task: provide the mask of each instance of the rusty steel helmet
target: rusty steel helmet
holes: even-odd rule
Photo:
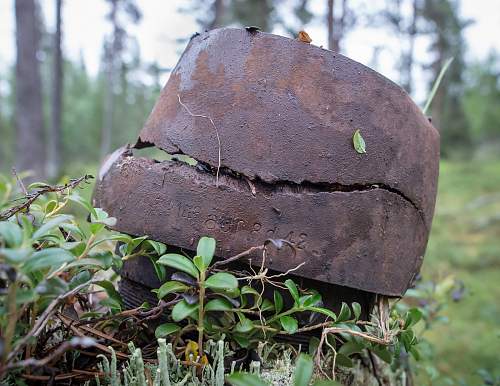
[[[217,258],[227,258],[270,239],[286,239],[295,246],[296,254],[284,250],[273,251],[265,263],[269,269],[285,272],[304,263],[293,274],[312,280],[390,296],[402,296],[420,269],[432,220],[436,195],[439,153],[439,134],[403,89],[373,70],[344,56],[319,47],[276,35],[233,28],[221,28],[193,37],[172,73],[133,148],[155,147],[171,154],[186,155],[198,161],[197,167],[173,160],[160,162],[134,155],[131,147],[120,148],[102,165],[96,190],[96,204],[118,219],[115,229],[133,235],[148,235],[153,239],[187,250],[195,250],[198,239],[206,234],[217,239]],[[353,135],[357,129],[364,139],[367,153],[360,153],[353,147]],[[138,277],[142,268],[130,262]]]

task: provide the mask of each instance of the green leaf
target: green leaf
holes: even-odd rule
[[[351,316],[351,312],[349,306],[344,302],[342,302],[342,304],[340,312],[337,318],[336,322],[343,322],[349,320]]]
[[[68,284],[69,284],[69,288],[72,289],[90,280],[92,276],[90,272],[86,270],[82,271],[81,271],[72,277]]]
[[[87,267],[93,266],[98,267],[102,269],[105,269],[105,263],[97,259],[91,258],[81,258],[83,259],[79,259],[72,262],[67,265],[67,268],[79,267],[84,266],[89,266]]]
[[[162,299],[167,295],[171,293],[182,293],[186,291],[189,287],[186,285],[182,283],[175,281],[169,281],[165,283],[158,289],[157,295],[158,299]]]
[[[241,294],[244,295],[248,295],[246,294],[252,295],[258,297],[260,297],[260,295],[258,291],[257,291],[253,288],[247,285],[246,285],[241,288]]]
[[[246,336],[234,334],[233,333],[232,337],[240,347],[245,348],[249,347],[251,342],[250,341]]]
[[[365,348],[365,344],[362,343],[358,341],[352,340],[350,340],[343,344],[339,350],[337,351],[340,353],[344,354],[345,356],[349,356],[355,353],[361,353],[364,348]]]
[[[309,339],[308,348],[308,352],[309,354],[314,356],[319,346],[320,342],[319,338],[315,336],[313,336]]]
[[[128,255],[133,253],[137,247],[142,244],[142,242],[146,240],[148,236],[144,236],[140,237],[134,238],[128,242],[126,250],[126,254]]]
[[[123,234],[109,234],[99,240],[106,241],[114,241],[124,243],[128,245],[128,244],[132,242],[133,238],[130,236]]]
[[[71,251],[75,256],[79,256],[86,248],[86,243],[82,241],[72,241],[68,242],[64,242],[60,244],[60,248],[61,247],[66,250]]]
[[[0,248],[0,257],[3,257],[10,264],[16,265],[24,262],[30,256],[33,251],[31,248],[18,248],[14,249],[8,248]]]
[[[290,293],[296,304],[299,304],[299,293],[296,284],[291,279],[287,279],[284,284],[288,289]]]
[[[230,384],[234,386],[268,386],[268,384],[262,380],[256,375],[247,373],[239,372],[235,372],[226,377],[226,381]]]
[[[101,280],[103,281],[96,282],[96,284],[104,289],[110,298],[121,306],[122,302],[122,300],[121,296],[114,286],[112,282],[108,280]]]
[[[63,249],[59,248],[46,248],[48,249],[43,249],[32,254],[30,258],[25,262],[22,268],[24,273],[30,273],[36,271],[42,270],[50,267],[51,269],[57,268],[63,264],[75,260],[75,256],[67,251]]]
[[[115,225],[117,220],[113,217],[109,217],[108,213],[103,210],[100,208],[95,208],[94,213],[91,214],[91,222],[94,223],[100,223],[111,227]]]
[[[296,319],[290,316],[285,315],[285,316],[280,317],[280,323],[284,330],[291,334],[295,333],[297,331],[298,327],[298,323]]]
[[[17,215],[18,219],[18,223],[20,223],[23,231],[23,239],[26,240],[30,240],[34,231],[34,226],[32,222],[32,219],[27,217],[27,215],[22,213],[18,213]]]
[[[353,137],[353,145],[356,151],[361,154],[366,153],[366,145],[364,140],[361,134],[359,129],[358,129],[354,132]]]
[[[164,254],[165,254],[167,248],[165,244],[152,240],[146,240],[145,243],[152,247],[156,254],[156,255],[160,256]]]
[[[317,293],[309,295],[301,296],[299,300],[300,305],[305,306],[303,307],[313,306],[321,302],[322,298],[320,294],[318,293]]]
[[[186,318],[198,310],[199,305],[196,303],[191,305],[189,304],[184,300],[182,300],[174,306],[171,313],[172,319],[176,322],[178,322]]]
[[[203,272],[205,272],[206,268],[204,261],[202,256],[197,255],[193,258],[193,262],[195,266],[196,266],[200,273]]]
[[[238,288],[238,282],[235,276],[231,274],[224,272],[220,272],[210,276],[205,282],[205,286],[208,288],[215,289],[233,290]]]
[[[232,289],[211,289],[215,292],[226,296],[233,299],[238,297],[240,296],[240,292],[239,288],[234,288]]]
[[[411,329],[409,330],[404,330],[401,334],[400,339],[402,342],[404,346],[406,351],[409,352],[412,346],[416,341],[416,338],[414,333]]]
[[[16,297],[15,301],[17,305],[21,305],[33,302],[37,299],[38,299],[38,294],[32,289],[18,289],[16,292]]]
[[[420,353],[416,347],[414,346],[412,346],[409,351],[415,359],[417,361],[419,361],[421,357],[420,354]]]
[[[261,305],[260,306],[260,310],[261,312],[274,311],[275,308],[272,302],[268,299],[264,299]]]
[[[92,234],[95,235],[96,235],[105,229],[105,224],[96,222],[89,224],[89,228]]]
[[[234,329],[236,332],[245,333],[250,332],[254,327],[253,323],[248,319],[244,317],[236,324],[236,325]]]
[[[378,345],[374,345],[371,349],[378,357],[384,361],[389,364],[391,364],[392,360],[392,356],[391,354],[386,347]]]
[[[33,240],[37,240],[45,236],[53,229],[59,226],[59,225],[72,219],[72,216],[66,215],[60,215],[56,217],[54,217],[49,221],[45,223],[33,233],[32,238]]]
[[[352,303],[352,308],[354,315],[355,320],[358,320],[361,314],[361,305],[359,303],[355,302]]]
[[[45,204],[44,209],[44,213],[47,214],[48,214],[54,210],[58,205],[58,201],[56,200],[50,200]]]
[[[275,313],[278,314],[280,313],[283,308],[283,298],[280,292],[276,290],[274,290],[274,297]]]
[[[253,288],[247,285],[246,285],[241,288],[241,295],[252,295],[254,303],[253,302],[252,308],[257,307],[261,302],[261,295]],[[242,304],[242,306],[247,304],[247,300],[245,296],[241,296]]]
[[[423,316],[422,312],[417,308],[412,308],[407,311],[405,319],[404,328],[405,329],[410,328],[421,320]]]
[[[306,354],[301,353],[297,359],[295,365],[294,378],[293,382],[294,386],[308,386],[312,376],[313,372],[313,362],[312,357]]]
[[[210,300],[205,306],[205,311],[231,311],[233,308],[232,304],[227,300],[225,299],[219,298],[215,298],[217,299]]]
[[[314,307],[310,306],[305,309],[314,312],[323,314],[330,317],[334,323],[337,319],[337,317],[335,313],[330,310],[323,307]]]
[[[160,282],[164,282],[166,278],[166,267],[157,263],[157,262],[154,258],[150,256],[149,258],[157,276],[160,281]]]
[[[120,312],[122,309],[122,304],[114,299],[110,297],[108,298],[106,298],[100,301],[100,305],[107,307],[109,307],[113,313]]]
[[[167,336],[180,330],[180,326],[176,324],[172,323],[165,323],[158,326],[155,331],[155,337],[159,339],[159,338],[163,338]]]
[[[336,362],[337,365],[344,367],[352,368],[353,367],[353,363],[351,359],[347,356],[341,353],[337,353]]]
[[[215,252],[216,240],[212,238],[208,237],[201,237],[198,243],[197,248],[197,255],[202,257],[203,259],[205,269],[210,266],[212,260]]]
[[[17,224],[13,222],[9,221],[2,221],[0,224],[0,240],[4,240],[5,245],[12,248],[17,247],[21,245],[23,241],[23,233],[21,227]]]
[[[74,193],[67,197],[67,199],[82,206],[88,212],[91,214],[96,215],[95,209],[93,207],[90,203],[90,202],[86,200],[76,193]]]
[[[192,261],[185,257],[181,255],[177,254],[165,254],[158,259],[157,263],[165,265],[170,267],[184,272],[194,277],[194,278],[198,278],[199,273],[196,267],[192,262]]]

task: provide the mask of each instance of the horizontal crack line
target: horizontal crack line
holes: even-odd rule
[[[384,183],[377,182],[365,183],[343,184],[335,182],[327,182],[323,181],[313,182],[306,180],[299,183],[287,180],[278,180],[270,182],[264,180],[257,176],[250,177],[225,166],[216,168],[208,163],[196,159],[185,153],[176,145],[177,150],[173,153],[168,153],[173,156],[178,155],[186,156],[196,160],[197,164],[194,167],[198,172],[206,175],[209,174],[215,177],[218,174],[220,178],[219,184],[223,186],[226,178],[244,183],[253,195],[260,194],[269,195],[274,193],[297,194],[331,193],[340,192],[364,192],[379,189],[384,190],[397,195],[410,204],[418,213],[427,230],[427,227],[423,211],[406,195],[398,189]],[[187,165],[186,163],[180,160],[173,158],[172,160],[166,161],[151,160],[158,163],[171,163]],[[155,147],[160,150],[166,152],[165,150],[150,142],[141,142],[138,147]]]

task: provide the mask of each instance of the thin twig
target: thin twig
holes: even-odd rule
[[[24,210],[29,210],[30,206],[41,196],[48,193],[58,193],[63,191],[67,189],[72,189],[79,185],[82,181],[86,182],[94,177],[90,175],[86,175],[76,179],[70,180],[67,184],[61,185],[45,185],[30,192],[25,192],[25,196],[22,198],[26,201],[18,205],[12,207],[0,213],[0,221],[6,220],[8,219],[17,213]]]
[[[431,90],[430,94],[422,111],[424,115],[426,114],[429,108],[443,78],[454,58],[452,57],[446,61],[439,74]]]
[[[5,371],[21,367],[39,367],[44,366],[51,362],[60,356],[65,352],[71,349],[79,347],[85,348],[94,346],[94,340],[90,338],[86,337],[73,337],[71,340],[63,342],[60,346],[49,355],[41,359],[30,358],[28,359],[12,363],[11,363],[1,370]]]
[[[12,173],[14,177],[15,177],[17,181],[19,186],[24,194],[25,195],[29,194],[28,193],[26,188],[24,184],[18,174],[15,168],[12,168]]]
[[[99,281],[98,280],[93,279],[79,285],[70,291],[60,295],[52,301],[42,314],[34,325],[30,332],[23,337],[9,355],[8,357],[8,361],[11,361],[15,356],[26,344],[32,337],[37,337],[43,330],[49,318],[56,309],[60,302],[61,302],[67,298],[75,295],[81,290],[86,287]]]
[[[279,274],[268,276],[268,279],[272,279],[282,277],[287,275],[299,269],[304,265],[306,264],[306,262],[302,262],[295,267],[290,269],[285,272]]]
[[[210,268],[211,271],[217,267],[236,261],[253,253],[254,252],[258,251],[262,251],[265,247],[265,245],[261,245],[259,246],[255,246],[248,249],[236,255],[226,259],[215,262]]]
[[[369,351],[368,349],[368,354],[372,367],[374,376],[379,386],[383,386],[383,384],[378,374],[377,368],[373,354],[370,349]]]
[[[86,336],[77,327],[72,324],[68,318],[64,317],[64,315],[58,314],[59,319],[72,330],[75,335],[82,337]],[[112,352],[110,348],[102,344],[95,342],[94,346],[100,350],[109,354]],[[119,351],[115,350],[115,353],[118,358],[124,359],[128,359],[128,355],[125,354]]]
[[[325,334],[331,333],[336,334],[345,333],[351,335],[360,337],[371,342],[387,346],[393,342],[392,336],[388,335],[381,338],[368,334],[354,330],[346,328],[334,327],[329,327],[324,330]]]
[[[212,118],[208,116],[200,114],[196,114],[192,113],[190,109],[182,102],[179,93],[178,95],[178,99],[179,103],[188,113],[190,115],[193,117],[199,117],[204,118],[209,120],[215,131],[218,144],[218,163],[216,173],[216,186],[218,186],[220,167],[221,169],[221,142],[218,130]]]

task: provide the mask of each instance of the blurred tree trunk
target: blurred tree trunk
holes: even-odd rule
[[[101,149],[100,154],[102,159],[110,152],[111,144],[111,139],[113,128],[114,118],[113,120],[114,112],[115,93],[116,65],[116,59],[119,49],[118,45],[120,40],[118,36],[120,29],[117,22],[118,0],[108,0],[111,4],[111,9],[109,17],[113,30],[110,41],[108,41],[105,47],[105,75],[106,83],[104,105],[104,121],[101,136]]]
[[[402,86],[410,95],[412,91],[413,72],[414,60],[414,53],[415,41],[417,34],[417,22],[419,11],[419,7],[418,0],[412,0],[412,12],[410,25],[408,31],[408,41],[409,45],[407,53],[404,56],[402,69],[403,73],[403,79]]]
[[[460,148],[467,151],[471,148],[471,136],[468,119],[464,109],[463,101],[465,89],[464,85],[465,59],[465,53],[466,47],[463,34],[465,28],[472,22],[460,16],[459,2],[452,0],[424,0],[422,6],[422,18],[426,24],[428,33],[431,39],[430,50],[433,54],[433,60],[429,66],[432,74],[430,88],[440,72],[444,64],[452,56],[454,59],[445,75],[431,105],[431,115],[434,126],[439,129],[441,136],[441,155],[446,156]]]
[[[16,0],[15,3],[17,56],[16,61],[16,101],[15,116],[16,138],[16,166],[19,171],[32,170],[34,174],[31,179],[44,179],[44,160],[45,156],[41,85],[40,70],[37,55],[40,40],[39,21],[37,17],[37,9],[35,0]]]
[[[227,18],[229,23],[235,22],[243,26],[258,26],[264,32],[272,32],[273,22],[274,0],[233,0],[229,2],[227,9]]]
[[[211,7],[212,9],[213,18],[207,26],[207,29],[212,29],[222,27],[224,23],[225,13],[226,9],[224,0],[214,0],[214,1]]]
[[[334,41],[334,0],[327,0],[327,16],[328,38],[328,49],[333,51]]]
[[[47,141],[48,146],[47,151],[47,176],[50,178],[56,178],[60,173],[62,149],[61,140],[62,95],[63,83],[63,62],[61,40],[62,42],[61,24],[62,0],[55,0],[56,14],[56,29],[53,42],[53,63],[52,96],[52,123],[49,129]]]
[[[346,27],[346,20],[348,11],[347,4],[347,0],[342,0],[341,6],[342,6],[341,12],[339,17],[335,18],[335,0],[328,0],[327,7],[328,42],[328,48],[335,52],[340,52],[341,41],[345,34]]]
[[[120,86],[120,79],[127,79],[126,71],[128,66],[137,66],[140,61],[137,53],[129,64],[124,61],[123,54],[130,42],[129,36],[125,27],[126,18],[135,24],[141,20],[142,14],[135,0],[106,0],[110,5],[110,11],[107,16],[112,28],[111,34],[107,36],[104,42],[104,69],[105,74],[104,107],[103,125],[101,135],[101,145],[100,154],[103,159],[111,150],[112,139],[114,138],[114,126],[120,123],[123,115],[115,115],[116,106],[123,108],[127,108],[127,102],[122,103],[115,97]],[[123,87],[120,93],[122,102],[127,99],[127,89]],[[122,82],[121,86],[128,86],[127,82]],[[118,135],[124,135],[122,130]],[[134,49],[138,50],[137,45]]]

